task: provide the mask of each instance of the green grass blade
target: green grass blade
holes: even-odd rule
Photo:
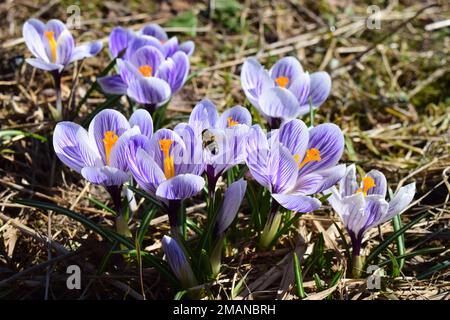
[[[302,273],[301,268],[298,257],[295,251],[293,253],[294,269],[296,284],[297,290],[297,294],[299,298],[303,299],[305,296],[304,288],[303,283]]]

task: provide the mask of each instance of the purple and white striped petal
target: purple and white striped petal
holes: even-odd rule
[[[272,193],[284,193],[293,188],[297,179],[297,170],[298,172],[297,164],[289,150],[281,144],[273,145],[270,150],[269,155],[267,171],[270,177],[272,188]]]
[[[113,167],[107,166],[98,166],[94,167],[84,167],[81,171],[82,176],[88,181],[92,183],[97,185],[101,185],[106,187],[111,186],[121,186],[130,179],[130,175],[122,170]]]
[[[71,62],[79,60],[97,55],[102,49],[103,45],[101,41],[95,41],[81,45],[75,47],[73,51],[71,56],[70,61]]]
[[[388,202],[384,198],[384,196],[378,195],[368,195],[365,199],[365,212],[367,213],[366,217],[366,221],[362,229],[364,231],[376,226],[382,223],[383,218],[386,214],[389,206]]]
[[[98,150],[105,165],[106,163],[106,157],[105,148],[103,140],[105,137],[105,133],[109,131],[118,136],[119,137],[127,130],[130,128],[129,124],[126,118],[119,112],[115,110],[111,109],[106,109],[101,111],[94,117],[89,126],[89,130],[88,130],[91,141],[95,142]]]
[[[272,194],[272,197],[282,206],[287,209],[297,212],[304,213],[311,212],[316,210],[321,207],[321,202],[314,198],[303,195],[279,194]]]
[[[43,60],[43,62],[50,62],[47,55],[43,42],[42,37],[42,33],[38,33],[43,31],[38,32],[35,27],[36,21],[32,21],[28,20],[23,26],[23,30],[22,33],[26,44],[28,48],[37,59]]]
[[[130,62],[137,68],[144,66],[148,66],[152,68],[152,75],[150,76],[155,76],[156,72],[164,60],[164,56],[162,54],[157,48],[150,46],[144,46],[136,51],[132,56]]]
[[[57,40],[62,33],[66,30],[68,30],[65,24],[61,21],[57,19],[52,19],[47,22],[45,31],[53,32],[54,34],[54,38]]]
[[[256,181],[263,186],[271,191],[272,189],[270,178],[268,170],[269,156],[269,147],[266,136],[259,125],[255,125],[250,128],[246,141],[246,164],[251,174]]]
[[[181,283],[184,288],[189,288],[194,287],[197,283],[196,279],[189,262],[181,246],[173,239],[165,235],[162,240],[162,247],[165,254],[168,262],[173,272],[178,279]]]
[[[176,37],[171,37],[169,40],[165,41],[162,45],[162,52],[166,58],[173,56],[178,50],[179,47],[178,40]]]
[[[127,84],[123,81],[121,76],[119,75],[113,75],[111,76],[106,76],[99,78],[97,78],[97,81],[101,87],[104,92],[108,94],[121,95],[123,95],[127,93],[127,88],[128,88]]]
[[[319,107],[328,97],[330,93],[331,89],[331,79],[328,73],[323,71],[319,72],[315,72],[310,75],[310,94],[312,101],[313,107]]]
[[[170,86],[163,80],[152,77],[147,78],[143,78],[135,80],[130,83],[127,91],[127,95],[132,99],[137,102],[143,104],[153,104],[159,106],[163,104],[170,98],[171,92]]]
[[[140,134],[140,131],[138,127],[132,127],[126,131],[119,137],[117,141],[113,146],[110,152],[109,161],[109,166],[117,168],[123,171],[128,171],[128,166],[130,157],[130,153],[136,153],[139,148],[145,148],[148,144],[149,140],[144,136]],[[138,136],[138,139],[130,139],[135,136]],[[132,141],[132,143],[129,142]]]
[[[356,193],[359,187],[357,182],[356,179],[356,168],[354,164],[352,164],[346,168],[346,171],[344,175],[339,184],[339,188],[341,195],[341,197],[344,197],[352,195]]]
[[[264,90],[259,97],[258,102],[259,107],[262,113],[267,116],[272,118],[287,119],[292,119],[296,117],[299,113],[299,105],[297,100],[295,96],[287,89],[278,87],[268,89]]]
[[[130,31],[119,26],[113,29],[109,37],[109,49],[113,58],[117,57],[121,51],[128,47],[130,41],[133,36],[131,31]]]
[[[48,71],[58,70],[60,72],[62,71],[64,67],[63,65],[47,62],[39,58],[30,58],[26,59],[26,62],[36,68]]]
[[[389,208],[386,216],[382,219],[381,223],[388,221],[398,214],[402,213],[411,202],[413,199],[416,191],[416,187],[415,182],[402,187],[394,194],[392,199],[389,203]]]
[[[156,48],[160,51],[162,51],[162,46],[159,40],[151,36],[141,35],[134,35],[130,40],[128,45],[128,49],[126,51],[124,57],[127,60],[129,60],[137,50],[145,46],[151,46]]]
[[[277,137],[279,142],[285,146],[290,151],[292,155],[297,155],[301,158],[304,156],[307,149],[309,137],[309,133],[307,127],[303,121],[296,119],[292,119],[294,120],[287,121],[283,123],[278,131]]]
[[[140,187],[148,193],[152,195],[156,195],[156,191],[158,187],[162,182],[166,180],[164,173],[162,170],[149,154],[142,148],[138,148],[137,152],[134,155],[131,153],[129,165],[129,169],[137,183]],[[131,138],[136,140],[136,137]],[[131,143],[135,143],[132,140]]]
[[[61,161],[69,167],[79,173],[83,167],[94,166],[103,163],[95,146],[89,138],[87,131],[79,125],[68,121],[60,122],[56,125],[53,136],[53,146],[56,154]]]
[[[246,96],[253,105],[259,110],[259,97],[266,89],[274,87],[274,83],[269,74],[257,60],[257,59],[252,57],[245,60],[242,68],[240,77],[241,79],[241,85],[243,89]]]
[[[187,42],[183,42],[179,47],[179,51],[180,50],[186,54],[187,56],[191,56],[193,53],[195,49],[195,43],[192,41],[185,41]]]
[[[314,171],[326,169],[337,164],[342,155],[344,148],[344,137],[342,132],[339,127],[334,124],[329,123],[325,123],[310,129],[309,136],[308,150],[312,148],[319,150],[321,161],[311,161],[307,163],[299,170],[299,174],[303,175]],[[305,159],[301,159],[302,162]]]
[[[205,99],[196,104],[196,105],[191,112],[189,119],[189,124],[195,131],[196,135],[200,135],[203,131],[203,130],[211,128],[215,128],[219,117],[217,110],[214,104],[208,99]]]
[[[64,65],[68,64],[71,60],[74,48],[74,40],[72,35],[68,30],[64,30],[57,39],[56,46],[56,63],[59,64]]]
[[[158,197],[169,200],[181,200],[189,198],[197,194],[204,188],[205,184],[205,180],[201,177],[196,175],[190,174],[181,174],[175,176],[172,178],[161,183],[157,189],[156,194]]]
[[[223,202],[218,214],[216,223],[215,232],[218,236],[224,233],[229,227],[235,218],[238,212],[240,206],[244,197],[247,185],[247,182],[241,178],[240,180],[236,181],[229,186],[225,192],[223,198]]]
[[[177,93],[182,87],[186,81],[189,72],[190,66],[189,60],[186,54],[182,52],[176,52],[174,55],[166,59],[161,65],[157,73],[157,77],[166,81],[170,86],[172,93],[173,94]]]
[[[274,81],[280,77],[285,77],[289,79],[289,82],[286,88],[289,88],[291,83],[296,79],[298,79],[304,73],[303,68],[300,63],[296,58],[292,57],[284,57],[276,62],[272,67],[269,72],[271,77]]]
[[[387,182],[385,176],[380,171],[376,170],[371,170],[371,171],[367,173],[367,176],[373,179],[374,181],[375,186],[367,190],[367,195],[380,195],[384,198],[386,195],[387,186]]]
[[[252,122],[252,118],[250,112],[245,108],[239,105],[238,105],[224,111],[220,116],[217,123],[217,128],[225,129],[238,124],[250,126]]]
[[[119,72],[120,75],[123,81],[127,86],[127,87],[133,82],[134,82],[139,79],[143,78],[143,76],[139,71],[131,62],[121,59],[117,59],[117,65]]]
[[[302,73],[299,77],[295,79],[289,87],[289,89],[296,97],[298,101],[300,107],[299,115],[307,114],[310,110],[310,99],[309,101],[310,96],[311,82],[309,73]],[[314,109],[314,104],[313,107]]]
[[[164,42],[168,40],[168,38],[167,34],[163,28],[157,24],[151,23],[153,24],[148,24],[143,27],[140,31],[141,34],[154,37],[161,41],[162,42]]]
[[[196,135],[193,128],[188,124],[184,123],[180,123],[174,128],[174,132],[177,133],[184,142],[186,149],[177,155],[181,159],[174,159],[175,165],[175,171],[181,173],[191,173],[196,175],[200,175],[204,172],[205,165],[203,157],[203,152],[202,141],[201,137]]]
[[[175,173],[177,174],[178,165],[175,161],[179,162],[182,157],[183,152],[186,150],[186,146],[184,142],[178,134],[174,131],[169,129],[164,128],[156,131],[150,141],[150,153],[149,153],[157,164],[162,170],[164,167],[164,154],[161,149],[160,140],[170,140],[172,141],[171,145],[169,149],[169,156],[174,157]]]
[[[143,109],[137,109],[131,116],[129,120],[130,127],[138,126],[140,130],[141,133],[150,139],[152,137],[153,133],[153,122],[152,118],[150,114],[147,110]]]

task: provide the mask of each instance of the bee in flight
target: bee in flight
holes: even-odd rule
[[[216,135],[215,137],[214,133],[207,129],[206,129],[202,131],[202,141],[203,149],[207,150],[213,155],[217,155],[219,152],[219,146],[216,140]]]

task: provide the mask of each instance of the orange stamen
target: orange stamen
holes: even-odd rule
[[[169,139],[161,139],[163,140],[159,140],[160,147],[162,152],[163,152],[164,158],[164,173],[167,179],[169,179],[175,176],[175,172],[173,156],[169,155],[170,148],[173,142],[173,140]]]
[[[228,123],[228,127],[232,127],[240,123],[237,121],[235,121],[231,118],[233,117],[228,117],[230,118],[227,118]]]
[[[151,77],[152,75],[152,67],[148,65],[143,65],[138,68],[139,72],[145,77]]]
[[[282,76],[277,78],[276,77],[275,81],[279,86],[283,88],[286,87],[289,82],[289,79],[286,77]]]
[[[55,63],[56,63],[56,50],[57,44],[54,37],[54,32],[52,31],[48,31],[44,33],[49,42],[50,47],[52,55],[52,62]]]
[[[108,131],[104,133],[104,137],[103,141],[105,150],[106,160],[106,164],[109,165],[109,161],[110,153],[113,147],[117,141],[118,140],[118,136],[112,131]]]
[[[312,161],[321,161],[320,153],[318,149],[314,148],[313,148],[306,150],[306,155],[302,162],[300,163],[299,163],[298,167],[299,169],[301,168],[308,163]],[[300,159],[299,155],[297,153],[295,156],[294,154],[294,158],[297,163],[300,162]]]
[[[356,193],[363,192],[364,196],[368,196],[367,195],[368,190],[376,186],[374,179],[369,176],[367,176],[362,179],[363,184],[363,188],[359,188]]]

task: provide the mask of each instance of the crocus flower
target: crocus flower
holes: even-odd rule
[[[252,104],[266,119],[272,128],[278,127],[282,121],[295,118],[309,112],[311,104],[314,109],[319,107],[327,98],[331,89],[331,79],[327,72],[317,72],[310,74],[304,71],[299,61],[293,57],[286,57],[277,61],[268,72],[255,58],[249,58],[244,62],[241,72],[241,84],[246,96]]]
[[[110,109],[105,109],[97,114],[90,123],[88,131],[76,123],[65,121],[57,124],[53,136],[53,144],[56,155],[66,165],[80,174],[91,183],[104,186],[113,195],[113,200],[117,202],[117,190],[121,188],[124,182],[130,179],[127,157],[124,153],[126,149],[124,145],[129,137],[135,135],[145,135],[148,139],[152,137],[153,125],[151,115],[146,111],[142,109],[135,111],[128,121],[120,112]]]
[[[337,164],[343,152],[344,146],[344,138],[342,132],[336,125],[329,123],[319,125],[310,129],[300,120],[295,119],[283,123],[279,130],[273,130],[268,138],[259,125],[252,126],[248,135],[246,147],[246,163],[253,178],[260,184],[269,190],[272,196],[272,210],[261,239],[261,244],[264,248],[270,244],[281,220],[279,214],[277,214],[279,205],[287,209],[298,212],[310,212],[320,208],[321,202],[310,196],[329,188],[341,179],[345,172],[345,166]]]
[[[385,201],[387,186],[386,177],[379,170],[372,170],[363,177],[360,184],[357,183],[355,165],[351,165],[346,168],[345,174],[339,184],[339,190],[334,186],[324,193],[331,193],[328,201],[341,218],[350,236],[352,243],[354,260],[359,261],[361,245],[365,232],[370,229],[390,220],[395,216],[403,211],[409,205],[413,198],[416,191],[415,182],[402,187],[396,192],[390,202]]]
[[[203,172],[204,166],[202,159],[202,154],[197,151],[201,146],[201,142],[197,142],[191,128],[189,127],[181,128],[179,127],[176,132],[168,129],[161,129],[155,132],[151,139],[147,139],[141,135],[132,136],[128,138],[129,150],[133,150],[128,157],[129,168],[139,186],[152,196],[158,198],[167,207],[169,214],[169,219],[174,235],[177,235],[177,229],[179,225],[177,214],[179,208],[182,200],[189,198],[199,193],[203,188],[205,184],[204,179],[200,176]]]
[[[28,48],[35,57],[25,60],[34,67],[48,71],[56,71],[61,73],[65,66],[74,61],[82,59],[96,55],[102,48],[101,40],[82,45],[76,47],[72,35],[64,23],[59,20],[55,19],[50,20],[45,24],[38,20],[33,18],[26,21],[23,27],[23,37]]]
[[[168,236],[164,236],[162,240],[162,247],[165,254],[170,267],[173,272],[178,279],[181,283],[182,287],[187,289],[193,287],[197,285],[197,281],[195,276],[190,265],[190,263],[183,250],[176,240]]]
[[[50,20],[46,24],[34,18],[26,21],[23,27],[23,37],[28,48],[35,57],[26,59],[29,64],[36,68],[42,69],[51,72],[55,81],[57,119],[63,117],[61,94],[61,74],[64,68],[72,62],[96,55],[102,48],[101,40],[89,43],[83,45],[75,46],[74,38],[64,23],[59,20],[54,19]]]
[[[247,183],[242,177],[241,179],[232,183],[227,189],[224,194],[222,204],[217,215],[214,230],[214,246],[210,260],[213,274],[218,274],[221,264],[221,257],[223,246],[223,240],[226,232],[235,218],[244,197],[246,191]]]
[[[120,27],[115,27],[112,31],[109,38],[109,48],[113,57],[116,57],[126,48],[125,57],[132,57],[127,51],[133,51],[144,44],[153,46],[162,52],[165,58],[170,57],[178,51],[184,52],[187,56],[191,56],[195,48],[194,42],[188,41],[179,44],[177,37],[173,37],[169,38],[163,28],[156,24],[148,24],[136,33],[131,30]]]
[[[176,52],[171,57],[165,58],[161,52],[156,48],[149,45],[145,45],[134,51],[129,59],[117,59],[117,65],[119,70],[119,74],[110,76],[106,76],[98,79],[98,81],[104,91],[110,94],[127,95],[132,99],[140,104],[147,105],[151,111],[167,102],[169,98],[180,90],[186,81],[190,67],[187,55],[183,52]]]
[[[205,157],[206,171],[208,178],[208,187],[214,189],[218,178],[225,172],[232,167],[245,161],[245,137],[248,132],[252,119],[249,111],[245,108],[241,106],[235,106],[223,112],[220,116],[214,104],[209,99],[204,99],[195,106],[191,113],[188,124],[194,131],[196,136],[201,138],[205,143]]]

